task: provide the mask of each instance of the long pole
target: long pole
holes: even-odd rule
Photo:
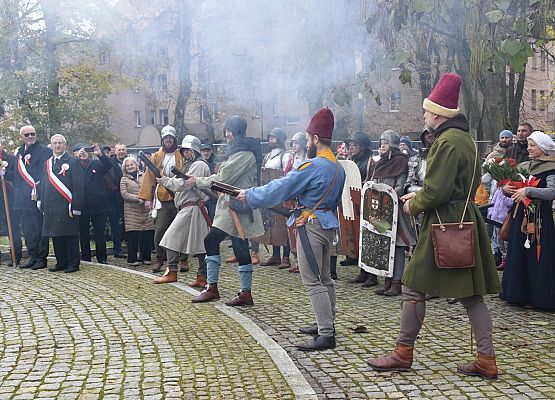
[[[4,204],[7,224],[8,230],[8,234],[10,245],[10,251],[13,267],[17,267],[16,255],[15,252],[13,234],[12,230],[11,217],[10,213],[8,195],[4,173],[1,173],[1,181],[2,189],[4,200]],[[4,165],[1,165],[0,168],[4,170]],[[0,158],[0,163],[2,162]],[[4,172],[6,171],[1,171]]]

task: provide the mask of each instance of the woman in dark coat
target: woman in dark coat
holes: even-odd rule
[[[501,298],[509,303],[527,307],[535,307],[545,309],[555,309],[555,230],[552,212],[552,202],[555,198],[555,143],[549,136],[539,131],[534,131],[528,139],[528,149],[530,161],[526,161],[518,165],[540,181],[537,188],[528,187],[517,189],[509,185],[503,187],[504,194],[511,197],[516,202],[510,212],[515,217],[511,221],[508,240],[508,250],[502,282],[502,291]],[[526,211],[523,202],[524,197],[528,197],[535,206],[535,211],[531,211],[529,206]],[[530,229],[526,228],[526,222],[535,224]]]

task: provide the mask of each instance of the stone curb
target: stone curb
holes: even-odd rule
[[[227,306],[219,301],[214,303],[215,308],[233,319],[247,331],[266,351],[282,375],[288,383],[296,398],[299,399],[315,400],[318,398],[314,390],[310,385],[284,349],[249,318],[232,307]],[[159,277],[155,275],[109,264],[100,264],[92,262],[81,261],[82,264],[106,267],[116,270],[141,276],[150,280]],[[182,283],[176,282],[169,285],[195,296],[199,295],[200,292]]]

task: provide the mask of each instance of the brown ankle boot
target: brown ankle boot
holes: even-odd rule
[[[156,273],[161,271],[162,268],[164,263],[164,259],[162,258],[157,258],[155,263],[152,268],[152,272]]]
[[[237,294],[237,296],[225,303],[228,306],[236,307],[239,306],[250,306],[254,305],[251,292],[250,290],[243,290]]]
[[[479,353],[476,361],[472,363],[466,364],[459,364],[457,367],[458,372],[466,375],[475,376],[480,376],[487,379],[497,379],[498,375],[498,370],[496,364],[496,359],[495,355],[486,355]]]
[[[390,297],[394,296],[398,296],[401,295],[401,284],[400,280],[393,280],[389,289],[383,293],[386,296],[390,296]]]
[[[283,257],[281,262],[281,266],[280,264],[279,269],[287,269],[291,267],[290,257]]]
[[[160,284],[176,282],[177,280],[177,271],[171,271],[168,266],[165,272],[162,276],[153,280],[154,285],[155,284]]]
[[[180,265],[179,272],[185,273],[189,271],[188,259],[184,259],[180,261]]]
[[[220,297],[219,292],[217,287],[217,283],[212,283],[214,284],[209,284],[207,285],[205,290],[201,292],[202,293],[191,301],[194,303],[201,303],[215,301],[220,299]]]
[[[206,275],[202,275],[198,274],[196,278],[196,280],[189,282],[188,285],[190,287],[205,287],[207,284],[206,279]]]
[[[391,278],[385,278],[385,282],[383,287],[376,290],[375,291],[376,294],[381,295],[382,295],[391,288],[392,280]]]
[[[259,253],[254,251],[251,251],[250,256],[251,254],[251,261],[252,265],[258,265],[260,264]]]
[[[409,346],[398,342],[395,350],[389,354],[389,355],[374,359],[368,359],[367,364],[376,371],[396,371],[405,372],[410,370],[413,362],[413,352],[414,346]]]

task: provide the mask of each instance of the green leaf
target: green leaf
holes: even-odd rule
[[[430,13],[432,12],[434,7],[433,2],[432,0],[415,0],[413,4],[413,10],[417,13]]]
[[[508,10],[512,2],[511,0],[499,0],[495,3],[497,3],[498,8],[504,11],[505,12]]]
[[[500,21],[503,17],[503,12],[500,10],[495,10],[485,13],[485,15],[487,19],[490,23],[496,23]]]
[[[521,42],[517,40],[508,40],[505,44],[504,46],[504,50],[512,57],[516,55],[521,49]]]

